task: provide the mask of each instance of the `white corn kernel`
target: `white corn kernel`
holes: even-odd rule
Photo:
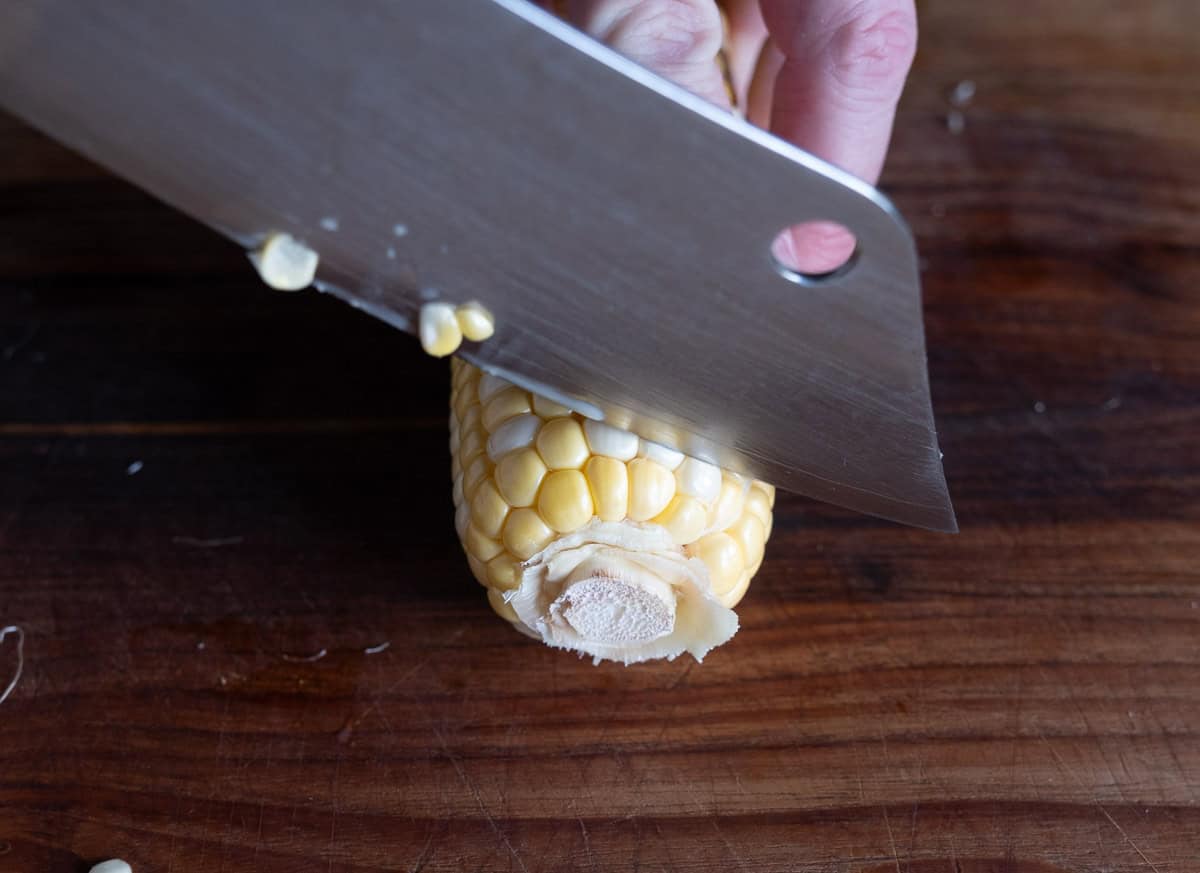
[[[248,255],[263,281],[275,290],[294,291],[303,289],[312,284],[319,261],[318,253],[286,233],[271,234],[258,250]]]
[[[655,462],[670,471],[674,471],[682,462],[685,457],[683,453],[664,445],[647,440],[641,440],[638,454]]]
[[[720,495],[722,480],[722,474],[720,468],[692,457],[687,457],[675,471],[677,486],[680,493],[696,497],[706,503],[714,502]]]
[[[509,419],[492,432],[487,443],[487,451],[489,458],[496,462],[518,449],[530,446],[534,443],[542,423],[541,419],[531,414],[523,414]]]
[[[615,428],[602,422],[587,419],[583,423],[583,427],[589,447],[593,453],[627,462],[637,456],[639,439],[635,433]]]
[[[454,307],[449,304],[440,302],[431,302],[423,305],[420,311],[418,335],[423,348],[427,354],[436,357],[444,357],[456,351],[462,343],[462,333],[456,317]]]
[[[459,306],[456,311],[456,317],[462,334],[467,340],[478,342],[488,339],[493,335],[495,330],[494,319],[490,312],[479,303],[473,301]]]

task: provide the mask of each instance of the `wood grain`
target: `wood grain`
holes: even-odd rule
[[[278,295],[259,287],[237,250],[14,122],[0,117],[0,622],[25,629],[25,673],[0,712],[0,870],[68,873],[115,855],[146,871],[803,871],[807,873],[1194,873],[1200,869],[1200,156],[1200,7],[1188,0],[977,3],[922,2],[923,41],[885,181],[921,238],[933,387],[949,476],[963,531],[957,538],[908,530],[793,497],[781,498],[767,562],[741,609],[742,631],[701,665],[595,666],[527,642],[493,617],[458,553],[452,528],[445,441],[446,372],[406,338],[318,294]],[[979,87],[957,136],[946,127],[947,90],[968,77]],[[16,664],[12,636],[0,646],[0,683]]]

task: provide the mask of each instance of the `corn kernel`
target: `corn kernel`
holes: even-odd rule
[[[668,469],[644,456],[631,461],[628,466],[630,484],[629,517],[636,521],[647,521],[663,511],[675,493],[675,478]]]
[[[483,534],[472,522],[468,526],[464,540],[464,545],[469,554],[484,562],[491,560],[502,550],[501,544]]]
[[[543,418],[546,419],[570,415],[572,410],[554,401],[539,395],[533,395],[533,411]]]
[[[765,528],[761,521],[754,515],[747,512],[732,526],[725,531],[737,541],[743,552],[745,565],[752,566],[760,562],[763,556],[765,541]]]
[[[687,550],[690,555],[700,558],[708,568],[714,594],[721,595],[733,589],[737,583],[744,568],[743,554],[740,547],[733,537],[725,533],[718,532],[707,535],[689,546]]]
[[[696,497],[677,494],[664,511],[654,518],[653,522],[666,528],[676,543],[682,546],[697,539],[704,530],[707,520],[707,507]]]
[[[623,520],[628,512],[629,500],[629,478],[626,465],[615,458],[598,455],[590,458],[585,467],[585,472],[589,485],[596,513],[603,521],[614,522]]]
[[[479,455],[467,468],[464,478],[464,495],[468,501],[472,499],[476,488],[491,472],[491,464],[485,455]]]
[[[505,600],[502,592],[494,588],[490,588],[487,595],[489,604],[496,613],[501,617],[514,624],[518,623],[519,619],[512,607]]]
[[[649,459],[664,467],[669,471],[674,471],[683,461],[685,457],[683,453],[661,444],[646,440],[640,440],[639,455]]]
[[[508,551],[521,560],[527,560],[540,551],[553,539],[554,533],[532,508],[517,508],[510,513],[503,529],[502,540]]]
[[[490,338],[495,332],[494,318],[489,311],[477,302],[473,301],[457,307],[455,315],[462,334],[467,340],[478,342]]]
[[[487,576],[489,585],[500,590],[513,590],[519,587],[521,575],[519,562],[515,561],[506,554],[501,553],[487,564]]]
[[[593,505],[585,476],[579,470],[558,470],[548,474],[543,482],[538,501],[539,514],[548,526],[559,533],[568,533],[581,527],[591,519],[593,514]]]
[[[683,494],[694,496],[707,504],[716,500],[720,493],[722,482],[722,474],[720,468],[695,458],[687,457],[675,471],[678,491]]]
[[[721,491],[716,503],[711,507],[708,524],[711,529],[723,529],[734,523],[741,516],[744,506],[745,489],[744,480],[733,474],[725,474],[722,479]]]
[[[588,445],[579,422],[572,418],[557,418],[549,421],[541,429],[537,437],[537,446],[539,453],[550,469],[577,469],[582,466],[589,456]]]
[[[486,564],[468,553],[467,558],[468,564],[476,580],[486,588],[488,585],[488,568]]]
[[[766,483],[759,480],[754,480],[752,487],[762,490],[767,497],[769,507],[773,510],[775,503],[776,490],[775,486]]]
[[[483,452],[484,448],[481,431],[473,430],[465,433],[461,440],[458,454],[460,459],[460,462],[469,466],[474,459]]]
[[[477,390],[478,398],[481,403],[485,403],[498,393],[510,387],[513,387],[511,382],[493,374],[481,372]]]
[[[456,317],[454,307],[449,304],[440,302],[431,302],[423,305],[420,311],[418,333],[421,344],[426,353],[436,357],[444,357],[456,351],[461,344],[463,336]]]
[[[764,528],[771,522],[771,510],[767,495],[761,489],[751,488],[747,495],[745,506],[745,511],[751,513],[763,524]]]
[[[636,434],[615,428],[607,424],[589,419],[583,425],[588,445],[593,453],[623,461],[631,460],[637,455],[639,440]]]
[[[545,465],[534,448],[525,448],[507,454],[497,465],[495,477],[501,495],[512,507],[523,507],[532,506],[535,501],[539,487],[547,471]]]
[[[485,430],[492,433],[504,422],[513,417],[531,411],[530,400],[528,393],[516,387],[511,387],[502,391],[490,399],[484,406],[482,417],[482,422]]]
[[[522,414],[509,419],[492,432],[487,441],[488,456],[494,461],[498,461],[508,454],[516,450],[533,444],[543,421],[538,416],[531,414]]]
[[[485,535],[492,538],[498,538],[509,510],[509,505],[501,496],[492,479],[485,479],[476,490],[471,503],[472,523]]]

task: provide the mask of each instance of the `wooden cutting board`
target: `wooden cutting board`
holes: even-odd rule
[[[922,46],[884,181],[921,238],[934,399],[962,531],[956,538],[900,528],[792,497],[781,497],[767,562],[740,610],[742,631],[704,662],[601,668],[530,643],[493,617],[459,554],[452,528],[446,434],[446,365],[423,358],[412,340],[318,294],[280,295],[260,287],[239,251],[9,119],[0,119],[0,624],[23,628],[24,672],[0,712],[0,870],[69,873],[116,855],[147,871],[805,871],[809,873],[1050,873],[1060,871],[1200,872],[1200,5],[1188,1],[979,3],[924,1]],[[966,79],[977,94],[953,121],[947,94]],[[16,635],[0,643],[0,688],[16,667]]]

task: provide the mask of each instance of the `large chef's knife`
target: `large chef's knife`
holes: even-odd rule
[[[931,529],[955,529],[929,402],[917,261],[912,238],[893,206],[873,188],[643,70],[523,0],[5,0],[0,6],[0,105],[247,247],[285,231],[320,253],[319,285],[398,327],[412,330],[423,301],[481,301],[496,317],[496,335],[461,352],[476,364],[641,435],[837,505]],[[817,218],[841,222],[860,243],[850,267],[827,277],[798,276],[773,261],[769,244],[784,227]]]

